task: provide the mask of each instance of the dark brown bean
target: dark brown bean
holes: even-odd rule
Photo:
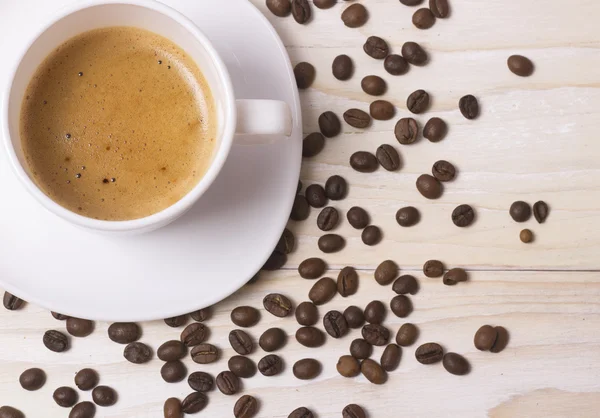
[[[53,399],[59,406],[67,408],[71,408],[77,403],[78,399],[78,394],[73,388],[69,387],[58,387],[53,393]]]
[[[363,46],[365,53],[373,58],[378,59],[383,59],[387,57],[389,53],[389,47],[386,41],[379,37],[375,36],[369,36]]]
[[[367,416],[364,410],[358,405],[354,404],[350,404],[345,407],[344,408],[342,412],[342,418],[366,418]]]
[[[384,100],[376,100],[370,104],[370,114],[373,119],[385,121],[385,120],[389,120],[393,118],[395,114],[395,109],[393,105],[389,102]]]
[[[390,171],[395,171],[399,169],[401,164],[400,156],[396,149],[390,145],[384,144],[377,148],[376,157],[380,164],[385,170]]]
[[[3,298],[3,304],[6,309],[12,311],[20,309],[23,305],[24,301],[16,296],[15,296],[8,292],[5,292]]]
[[[341,123],[337,115],[330,111],[326,111],[320,115],[318,121],[319,127],[321,132],[325,137],[330,138],[334,137],[340,134],[341,130]]]
[[[290,0],[266,0],[266,5],[270,12],[279,17],[284,17],[288,16],[291,12],[291,4]]]
[[[442,262],[437,260],[428,260],[423,267],[423,272],[426,276],[430,278],[434,278],[441,277],[444,273],[445,268]]]
[[[209,330],[204,324],[200,323],[192,323],[185,328],[182,332],[180,336],[180,340],[188,347],[193,347],[198,345],[204,342],[208,338]]]
[[[400,328],[396,336],[396,343],[399,345],[404,347],[409,346],[415,343],[419,335],[419,331],[417,327],[413,324],[409,323],[404,323]]]
[[[428,55],[418,43],[414,42],[407,42],[403,44],[401,51],[402,55],[409,63],[414,65],[421,66],[427,63],[428,59]]]
[[[307,359],[302,359],[296,362],[293,367],[293,373],[296,378],[303,380],[310,380],[316,378],[321,372],[321,364],[317,360],[309,358],[305,358]]]
[[[516,201],[510,206],[509,213],[513,220],[520,223],[525,222],[529,220],[531,216],[531,208],[529,204],[523,201]]]
[[[316,305],[322,305],[330,301],[337,292],[337,286],[336,282],[332,279],[328,277],[323,277],[316,282],[312,287],[309,292],[308,296],[311,301]]]
[[[337,278],[337,289],[339,294],[343,297],[347,297],[353,295],[357,292],[358,288],[359,280],[356,270],[352,267],[347,266],[342,269],[339,274]]]
[[[240,390],[240,381],[238,377],[230,371],[225,371],[218,374],[216,380],[216,384],[218,388],[223,394],[228,395],[232,395],[236,393]]]
[[[413,310],[413,306],[410,298],[404,295],[397,295],[392,299],[390,303],[390,307],[393,313],[397,316],[401,318],[407,317]]]
[[[191,357],[194,362],[200,364],[209,364],[214,362],[218,360],[219,356],[219,352],[218,348],[213,345],[204,343],[194,347],[191,351]]]
[[[447,125],[441,118],[435,117],[429,120],[426,124],[423,130],[423,136],[427,139],[432,142],[438,142],[442,140],[446,136],[447,132]]]
[[[113,341],[120,344],[128,344],[136,341],[140,338],[141,334],[141,330],[137,323],[114,323],[109,326],[108,331],[108,337]]]
[[[84,337],[88,336],[93,332],[94,328],[94,322],[84,319],[69,317],[66,321],[66,328],[68,333],[73,336],[78,337]]]
[[[394,54],[390,54],[385,58],[384,63],[384,69],[390,74],[395,76],[402,75],[407,73],[409,69],[409,65],[406,59],[400,55]]]
[[[504,327],[500,326],[496,326],[495,329],[497,333],[497,337],[496,340],[490,349],[491,353],[498,353],[502,351],[507,347],[510,337],[508,331]]]
[[[285,331],[280,328],[269,328],[262,333],[259,339],[259,345],[264,351],[268,352],[272,352],[278,350],[284,346],[287,340],[287,335]]]
[[[450,10],[448,0],[429,0],[429,7],[433,14],[437,18],[445,18],[449,16]]]
[[[291,314],[293,310],[293,306],[291,301],[285,296],[281,294],[276,293],[272,293],[265,296],[263,300],[263,305],[266,311],[277,317],[281,318],[286,317]]]
[[[420,212],[415,207],[409,206],[410,207],[405,207],[398,210],[396,214],[396,220],[399,225],[403,227],[410,227],[416,225],[420,220]]]
[[[470,225],[474,222],[475,218],[475,212],[473,208],[469,205],[463,204],[455,208],[452,214],[452,220],[455,225],[459,227],[466,227]]]
[[[366,321],[371,324],[380,324],[384,321],[386,314],[386,309],[384,304],[381,301],[375,300],[367,304],[364,310],[364,316]]]
[[[298,194],[295,198],[291,213],[290,214],[290,219],[296,221],[302,221],[307,219],[310,213],[310,207],[307,200],[304,196]]]
[[[252,307],[248,306],[240,306],[233,309],[231,313],[231,319],[234,324],[241,327],[251,327],[257,324],[260,319],[260,314],[258,310]]]
[[[318,248],[324,253],[333,253],[341,251],[345,246],[345,239],[339,235],[335,234],[328,234],[321,236],[318,240]]]
[[[469,373],[470,369],[470,365],[468,361],[462,356],[458,354],[454,353],[446,353],[443,358],[443,365],[446,370],[450,373],[456,375],[464,375]]]
[[[188,322],[188,314],[183,314],[185,315],[181,315],[169,318],[164,319],[164,322],[169,326],[175,328],[180,327],[184,325]]]
[[[58,331],[50,330],[51,331],[46,331],[43,337],[43,345],[51,351],[59,353],[69,350],[69,342],[68,337],[64,334]]]
[[[365,93],[374,96],[380,96],[384,94],[387,89],[387,85],[385,81],[381,77],[374,75],[370,75],[363,78],[361,82],[361,87]]]
[[[179,399],[173,397],[167,399],[164,404],[163,409],[164,418],[183,418],[183,413],[181,403]]]
[[[324,207],[327,203],[327,199],[324,188],[320,185],[314,184],[307,187],[305,191],[305,196],[309,205],[315,208],[320,208]]]
[[[25,418],[25,415],[19,410],[10,406],[3,406],[1,407],[0,408],[0,418]],[[81,417],[84,418],[86,417]]]
[[[420,89],[415,91],[408,96],[407,101],[407,107],[409,111],[415,114],[420,114],[424,112],[429,108],[430,100],[429,94],[425,90]]]
[[[348,377],[348,378],[357,376],[360,372],[361,368],[360,369],[360,364],[356,358],[352,356],[348,355],[344,355],[339,358],[337,363],[336,368],[339,374],[344,377]]]
[[[374,273],[374,277],[378,284],[383,285],[387,285],[393,281],[397,276],[399,271],[399,267],[394,261],[390,260],[386,260],[379,264]]]
[[[301,407],[296,409],[287,417],[290,418],[314,418],[313,412],[304,407]]]
[[[294,73],[296,81],[297,87],[300,89],[306,89],[310,87],[313,83],[315,79],[316,75],[316,71],[313,65],[309,63],[305,62],[299,62],[294,68]]]
[[[407,6],[414,6],[419,5],[424,1],[422,0],[400,0],[400,3]]]
[[[377,362],[371,359],[365,359],[361,364],[361,371],[364,376],[372,383],[377,384],[382,384],[386,382],[387,378],[387,374]]]
[[[235,404],[233,409],[235,418],[253,418],[256,414],[258,410],[258,401],[253,397],[249,395],[243,395]],[[316,0],[313,4],[317,5]]]
[[[332,64],[332,72],[335,78],[339,80],[344,81],[348,80],[352,77],[354,70],[354,65],[350,57],[346,55],[338,55],[334,60]]]
[[[262,268],[262,270],[270,271],[274,271],[279,269],[283,267],[287,261],[287,254],[274,250],[271,255],[265,263]]]
[[[531,60],[521,55],[513,55],[508,58],[507,63],[509,70],[515,74],[521,77],[527,77],[533,74],[534,70],[534,66]]]
[[[228,366],[229,370],[237,376],[241,378],[250,378],[256,374],[256,365],[252,360],[245,356],[235,355],[230,358],[228,362]]]
[[[381,325],[375,324],[366,324],[362,329],[362,337],[369,343],[375,346],[382,346],[387,344],[389,340],[389,330],[385,327]]]
[[[380,242],[382,238],[382,234],[380,228],[374,225],[370,225],[365,228],[362,232],[361,237],[362,240],[365,245],[372,246],[376,245]]]
[[[45,384],[46,380],[46,375],[44,371],[38,368],[31,368],[26,370],[21,374],[19,378],[19,382],[22,388],[28,391],[34,391],[38,390]]]
[[[351,226],[356,229],[364,229],[370,223],[370,218],[367,212],[363,208],[355,206],[349,209],[347,213],[347,219]]]
[[[534,204],[533,209],[533,214],[537,222],[540,224],[544,223],[548,216],[549,212],[549,206],[543,201],[539,201]]]
[[[428,29],[432,27],[435,23],[436,18],[429,8],[421,8],[415,12],[412,18],[413,24],[419,29]]]
[[[396,123],[394,131],[395,136],[399,143],[405,145],[409,145],[413,143],[418,139],[419,129],[418,125],[415,119],[411,118],[402,118]]]
[[[333,310],[326,313],[323,319],[323,323],[324,327],[328,334],[334,338],[340,338],[346,335],[349,329],[348,324],[344,316],[338,311]]]
[[[397,345],[392,343],[387,346],[382,354],[381,358],[380,363],[384,371],[390,372],[396,369],[399,365],[402,353],[401,347]]]
[[[421,194],[424,197],[431,200],[440,198],[443,192],[443,186],[439,180],[432,176],[427,174],[422,174],[424,175],[419,176],[416,182],[417,189]]]
[[[343,315],[347,322],[348,327],[355,329],[362,327],[365,321],[363,310],[356,306],[350,306],[344,310]]]
[[[315,327],[302,327],[297,330],[295,335],[298,342],[302,345],[306,347],[313,348],[319,347],[323,345],[325,341],[325,336],[322,331]]]
[[[477,99],[472,95],[466,95],[459,100],[459,109],[464,117],[467,119],[472,120],[478,117],[479,113],[479,105]]]
[[[311,302],[306,301],[299,304],[296,308],[295,315],[297,322],[301,325],[307,326],[311,326],[315,324],[318,320],[318,309],[315,304]]]
[[[325,207],[319,214],[317,218],[317,225],[320,230],[325,231],[329,231],[333,229],[338,225],[339,219],[339,212],[333,207]]]
[[[351,126],[356,128],[363,129],[368,127],[371,123],[371,118],[369,114],[359,109],[348,109],[343,115],[344,120]]]
[[[353,28],[357,28],[363,26],[367,22],[368,18],[368,13],[366,8],[361,4],[357,3],[351,5],[345,9],[341,16],[342,20],[347,27]]]
[[[464,282],[468,280],[468,276],[466,271],[461,268],[453,268],[445,273],[443,277],[443,283],[446,285],[454,285],[460,282]]]
[[[432,173],[434,177],[440,181],[445,182],[451,181],[455,178],[456,174],[456,170],[453,164],[444,160],[440,160],[433,164]]]
[[[494,345],[498,337],[498,333],[497,329],[489,325],[484,325],[477,330],[474,337],[474,344],[477,349],[483,351],[487,351],[491,349]]]
[[[369,152],[365,151],[358,151],[351,155],[350,160],[350,166],[355,170],[362,173],[370,173],[376,171],[379,166],[379,163],[375,155]]]
[[[97,386],[99,379],[97,372],[92,369],[88,368],[84,368],[78,372],[75,376],[74,381],[79,390],[86,391],[90,390]]]
[[[358,339],[353,340],[350,346],[350,354],[357,359],[362,360],[370,357],[372,353],[372,345],[365,340],[361,338],[356,338]]]
[[[152,359],[152,351],[150,347],[143,343],[139,342],[135,342],[127,345],[124,350],[124,357],[130,362],[136,364],[144,364]]]
[[[335,175],[328,178],[326,182],[325,187],[326,196],[330,199],[335,201],[344,199],[346,196],[348,187],[346,182],[344,178],[338,175]]]
[[[188,377],[188,385],[194,390],[200,392],[208,392],[213,390],[215,385],[213,376],[207,373],[203,372],[192,372]]]
[[[54,318],[62,321],[67,319],[68,317],[68,316],[55,312],[52,311],[51,313]]]
[[[301,277],[307,279],[315,279],[321,277],[324,273],[326,269],[326,264],[322,259],[318,258],[309,258],[299,263],[298,271]]]
[[[411,275],[403,275],[398,278],[394,283],[392,289],[395,293],[400,294],[410,294],[414,295],[418,292],[419,286],[417,281],[415,277]]]
[[[182,381],[186,377],[187,373],[187,369],[181,361],[177,360],[164,363],[160,371],[161,376],[165,382],[170,383],[176,383]]]
[[[291,9],[292,15],[295,21],[300,24],[306,24],[310,19],[312,14],[310,5],[307,0],[292,0]]]
[[[443,349],[439,344],[435,343],[425,343],[417,348],[415,355],[416,358],[419,363],[427,365],[437,363],[441,361],[443,357],[444,353]]]
[[[243,355],[247,355],[251,354],[254,348],[254,344],[251,337],[244,331],[239,329],[235,329],[237,330],[232,330],[229,334],[229,340],[230,344],[234,350],[239,354]]]
[[[334,6],[337,2],[337,0],[313,0],[313,4],[318,8],[323,9],[328,9]]]
[[[314,132],[305,137],[303,141],[302,152],[303,157],[311,158],[319,154],[323,150],[325,143],[325,139],[323,135],[319,132]]]
[[[88,401],[84,401],[79,403],[73,407],[69,414],[69,418],[94,418],[96,410],[96,408],[94,404]]]
[[[278,355],[271,354],[264,357],[259,361],[258,366],[259,371],[265,376],[269,377],[274,376],[282,372],[284,366],[283,361]]]
[[[199,412],[203,410],[207,406],[208,402],[208,398],[204,393],[198,392],[193,392],[186,397],[182,402],[181,406],[182,410],[185,414],[194,414]]]
[[[92,390],[92,398],[95,404],[99,406],[106,407],[114,405],[117,401],[118,397],[114,389],[107,386],[98,386]]]

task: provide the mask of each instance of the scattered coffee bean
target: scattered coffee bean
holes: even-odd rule
[[[143,364],[151,360],[152,356],[152,351],[150,347],[143,343],[139,342],[135,342],[127,345],[124,350],[124,357],[130,362],[136,364]]]
[[[279,328],[269,328],[263,332],[259,339],[259,345],[264,351],[268,352],[272,352],[278,350],[284,346],[287,340],[287,335],[283,329]]]
[[[387,285],[391,283],[398,275],[399,269],[397,265],[394,261],[390,260],[386,260],[379,264],[374,273],[374,277],[378,284],[383,285]]]
[[[4,295],[3,299],[3,303],[4,307],[8,310],[13,311],[20,309],[23,305],[24,301],[8,292],[5,292]]]
[[[310,20],[312,12],[309,2],[306,0],[292,0],[291,9],[292,15],[295,21],[300,24],[305,24]]]
[[[528,229],[525,229],[520,232],[520,240],[524,243],[529,243],[533,242],[534,238],[533,232],[532,231]]]
[[[419,131],[418,125],[415,119],[411,118],[402,118],[396,123],[394,131],[395,136],[399,143],[404,145],[408,145],[413,143],[417,140]]]
[[[305,326],[311,326],[317,323],[318,319],[318,309],[314,303],[305,301],[299,304],[296,309],[295,314],[296,319],[299,324]]]
[[[51,312],[52,315],[55,319],[60,320],[62,321],[67,319],[68,317],[68,316],[55,312]]]
[[[230,344],[234,350],[239,354],[244,355],[248,355],[252,353],[254,346],[252,339],[245,331],[238,329],[229,332],[229,340]]]
[[[423,130],[423,136],[431,142],[438,142],[442,140],[446,136],[447,132],[447,125],[441,118],[435,117],[430,119],[426,124]]]
[[[387,378],[387,374],[379,364],[375,361],[371,359],[365,359],[361,364],[361,371],[367,380],[374,384],[382,384],[386,382]]]
[[[96,410],[96,408],[94,404],[88,401],[77,403],[70,412],[68,418],[94,418]]]
[[[419,5],[424,1],[422,0],[400,0],[400,3],[407,6],[414,6]]]
[[[383,144],[377,148],[376,153],[376,157],[379,163],[385,170],[390,171],[397,171],[400,167],[400,156],[393,146],[387,144]]]
[[[490,350],[495,343],[498,336],[498,331],[493,327],[489,325],[484,325],[477,330],[474,337],[474,344],[477,349],[482,351],[486,351]]]
[[[346,180],[342,177],[338,175],[335,175],[328,178],[325,185],[325,191],[326,195],[329,199],[337,201],[345,198],[347,193],[348,186]]]
[[[415,295],[418,291],[419,286],[415,277],[411,275],[402,275],[393,283],[392,289],[395,293],[403,295],[408,294]]]
[[[256,414],[258,410],[258,401],[253,397],[249,395],[243,395],[235,404],[233,409],[235,418],[253,418]],[[313,2],[317,6],[317,1]]]
[[[201,323],[192,323],[185,328],[182,332],[180,338],[181,342],[185,344],[188,347],[193,347],[198,345],[202,343],[207,339],[209,331],[205,325]]]
[[[97,386],[92,392],[92,398],[95,404],[99,406],[106,407],[114,405],[117,401],[117,393],[111,388],[107,386]]]
[[[371,118],[369,114],[359,109],[348,109],[343,115],[344,120],[351,126],[356,128],[363,129],[368,127],[371,123]]]
[[[365,340],[361,338],[356,338],[358,339],[353,340],[350,346],[350,354],[355,358],[359,360],[365,359],[370,357],[372,353],[372,345]]]
[[[345,239],[339,235],[335,234],[328,234],[321,236],[318,240],[318,248],[324,253],[333,253],[341,251],[345,246]]]
[[[304,407],[301,407],[296,409],[287,417],[290,418],[314,418],[313,412]]]
[[[230,358],[228,362],[228,366],[229,370],[237,376],[241,378],[250,378],[256,374],[256,365],[252,360],[245,356],[235,355]]]
[[[350,306],[344,310],[343,316],[346,320],[348,327],[355,329],[362,327],[365,321],[363,310],[356,306]]]
[[[410,227],[416,225],[420,220],[420,212],[414,207],[410,206],[408,207],[404,207],[398,210],[396,214],[396,220],[399,225],[403,227]]]
[[[89,320],[70,317],[66,321],[66,328],[68,333],[73,336],[78,337],[84,337],[89,336],[93,332],[94,328],[94,323]]]
[[[466,271],[461,268],[453,268],[444,274],[443,279],[443,283],[446,285],[455,285],[460,282],[464,282],[468,280],[468,276]]]
[[[534,71],[534,66],[531,60],[526,57],[519,55],[513,55],[508,58],[507,63],[509,70],[515,74],[521,77],[526,77],[531,76]]]
[[[359,172],[364,173],[370,173],[376,171],[379,166],[379,163],[376,157],[372,153],[365,151],[358,151],[351,155],[350,160],[350,164],[353,169]]]
[[[46,331],[43,337],[43,345],[51,351],[59,353],[63,352],[68,350],[69,346],[69,342],[68,337],[64,334],[58,331],[50,330],[51,331]]]
[[[342,412],[342,418],[366,418],[367,416],[363,409],[359,406],[355,404],[351,404],[344,407],[344,408]]]
[[[361,237],[362,240],[365,245],[372,246],[376,245],[380,242],[382,238],[382,234],[380,228],[374,225],[370,225],[365,228],[362,232]]]
[[[389,47],[386,41],[379,37],[375,36],[371,36],[367,38],[367,39],[363,47],[364,52],[373,58],[378,59],[383,59],[387,57],[389,53]]]
[[[279,269],[283,267],[287,261],[287,257],[285,253],[280,252],[276,250],[274,250],[271,255],[265,263],[262,268],[262,270],[270,271],[274,271]]]
[[[384,304],[381,301],[375,300],[366,305],[364,312],[364,316],[366,321],[371,324],[381,324],[385,318],[386,314],[386,309]]]
[[[395,114],[395,109],[393,105],[389,102],[384,100],[377,100],[372,102],[370,106],[370,114],[373,119],[385,121],[393,118]]]
[[[308,89],[314,82],[316,75],[315,67],[311,64],[306,62],[302,62],[297,64],[294,68],[294,73],[296,81],[297,87],[300,89]]]
[[[325,144],[325,140],[323,135],[319,132],[314,132],[305,137],[303,141],[302,152],[303,157],[309,158],[318,155],[323,149]]]
[[[339,358],[337,363],[336,368],[338,372],[341,376],[349,378],[357,376],[360,372],[360,364],[357,359],[352,356],[348,355],[344,355]]]
[[[3,406],[1,407],[0,408],[0,418],[25,418],[25,415],[19,410],[10,406]],[[86,417],[81,417],[84,418]]]
[[[435,343],[425,343],[417,348],[415,355],[416,358],[419,363],[426,365],[437,363],[441,361],[443,357],[444,353],[443,348],[439,344]]]
[[[393,313],[397,316],[401,318],[407,317],[412,312],[413,308],[410,298],[404,295],[397,295],[392,299],[390,303],[390,307]]]
[[[385,81],[381,77],[374,75],[370,75],[363,78],[361,82],[361,87],[365,93],[374,96],[380,96],[384,94],[387,89],[387,85]]]
[[[216,382],[217,387],[223,394],[228,395],[232,395],[236,393],[240,390],[240,381],[238,377],[230,371],[223,371],[217,375]]]
[[[169,326],[175,328],[180,327],[184,325],[188,322],[188,315],[179,315],[181,316],[177,316],[169,318],[164,319],[164,322]]]
[[[496,326],[495,329],[497,333],[497,337],[494,343],[490,349],[491,353],[498,353],[504,350],[508,344],[509,340],[509,333],[504,327],[500,326]]]
[[[41,388],[45,384],[46,380],[46,375],[44,371],[38,368],[31,368],[26,370],[21,374],[19,378],[19,382],[22,388],[29,391],[35,391]]]
[[[313,4],[318,8],[323,9],[328,9],[332,7],[336,4],[337,0],[313,0]]]
[[[338,311],[333,310],[326,313],[323,319],[323,324],[325,329],[328,334],[334,338],[340,338],[346,335],[349,331],[348,324],[344,316]]]
[[[390,372],[395,370],[399,365],[402,353],[401,347],[397,345],[392,343],[387,346],[382,354],[380,362],[381,366],[385,371]]]
[[[410,323],[404,323],[400,328],[396,336],[396,343],[401,346],[405,347],[410,346],[415,343],[419,335],[419,330],[414,324]]]
[[[307,219],[309,215],[310,211],[310,207],[307,200],[304,196],[298,194],[295,198],[290,216],[290,219],[297,221],[302,221]]]
[[[266,311],[277,317],[281,318],[286,317],[291,314],[293,308],[292,303],[286,296],[279,294],[274,293],[266,295],[263,301],[263,305]]]
[[[193,392],[184,399],[181,404],[182,411],[186,414],[194,414],[199,412],[203,410],[207,406],[208,402],[208,398],[204,393],[198,392]]]
[[[344,11],[341,16],[342,20],[347,27],[353,28],[357,28],[363,26],[367,22],[368,18],[368,13],[366,8],[361,4],[357,4],[349,5]]]
[[[354,70],[354,66],[352,61],[350,57],[346,55],[338,55],[334,60],[332,64],[332,72],[335,78],[339,80],[344,81],[348,80],[352,77]]]
[[[315,279],[321,277],[324,273],[326,269],[326,264],[322,259],[318,258],[309,258],[299,263],[298,271],[301,277],[307,279]]]
[[[59,387],[54,391],[53,396],[54,401],[61,407],[70,408],[76,404],[78,400],[78,394],[73,388],[67,387]]]
[[[470,365],[468,361],[462,356],[458,354],[454,353],[446,353],[443,358],[443,365],[446,370],[450,373],[456,375],[464,375],[469,373],[470,369]]]
[[[327,199],[324,188],[320,185],[314,184],[307,187],[305,192],[305,196],[310,206],[316,208],[320,208],[324,207],[327,203]]]
[[[339,294],[343,297],[347,297],[353,295],[357,292],[359,283],[359,279],[356,270],[352,267],[347,266],[342,269],[339,274],[337,278],[337,289]]]
[[[327,111],[320,115],[318,121],[319,127],[321,132],[325,137],[330,138],[334,137],[340,134],[341,130],[341,123],[337,115],[331,111]]]
[[[407,100],[407,107],[409,111],[415,114],[420,114],[424,112],[428,109],[430,103],[430,99],[429,95],[426,91],[422,90],[417,90],[410,94]]]
[[[265,376],[269,377],[274,376],[280,373],[283,369],[283,360],[278,355],[271,354],[264,357],[259,361],[258,366],[259,371]]]
[[[444,273],[445,268],[442,262],[437,260],[429,260],[424,264],[423,268],[423,272],[427,277],[432,278],[436,278],[441,277]]]
[[[449,16],[450,10],[448,0],[429,0],[429,7],[432,12],[436,18],[445,18]]]
[[[179,399],[175,398],[169,398],[164,402],[163,410],[164,418],[182,418],[183,414],[181,403]],[[289,0],[288,1],[289,4]]]
[[[549,208],[547,204],[543,201],[539,201],[534,204],[533,209],[533,214],[537,222],[540,224],[544,223],[549,213]]]
[[[525,202],[521,201],[515,201],[511,206],[509,212],[510,215],[514,221],[521,223],[525,222],[529,220],[531,216],[531,208],[529,204]]]
[[[276,16],[280,17],[284,17],[288,16],[291,12],[291,4],[290,0],[267,0],[266,3],[268,10]]]
[[[466,95],[459,100],[459,108],[463,116],[467,119],[472,120],[478,117],[479,113],[479,105],[477,99],[472,95]]]
[[[184,364],[181,361],[178,360],[174,361],[170,361],[163,364],[160,371],[161,376],[165,382],[170,383],[176,383],[181,381],[185,378],[187,374],[187,370]]]
[[[319,347],[324,344],[325,340],[325,336],[322,331],[315,327],[300,327],[296,332],[296,340],[302,345],[311,348]]]
[[[390,54],[385,58],[384,63],[384,69],[390,74],[395,76],[402,75],[407,73],[409,69],[409,65],[406,59],[400,55],[394,54]]]
[[[194,390],[200,392],[208,392],[213,390],[214,386],[214,380],[213,376],[207,373],[203,372],[192,372],[188,377],[188,385]]]
[[[443,187],[439,180],[432,176],[427,174],[422,174],[424,175],[419,176],[416,182],[416,186],[418,191],[420,192],[422,196],[428,199],[437,199],[442,196],[443,191]]]
[[[159,347],[157,351],[157,355],[159,359],[166,362],[171,361],[179,360],[183,358],[187,352],[186,347],[181,341],[176,340],[172,340],[164,343]],[[230,339],[231,341],[231,334]]]
[[[301,380],[310,380],[316,378],[320,374],[321,370],[321,364],[317,360],[310,358],[298,360],[293,366],[293,373],[295,377]]]
[[[248,306],[240,306],[233,309],[231,313],[231,319],[234,324],[240,327],[245,327],[243,328],[251,327],[257,324],[260,318],[260,314],[258,310],[252,307]]]
[[[84,368],[78,372],[75,376],[74,381],[79,390],[86,391],[90,390],[97,386],[99,381],[99,377],[96,371],[92,369],[88,368]]]
[[[433,164],[432,173],[434,177],[440,181],[445,182],[451,181],[455,178],[456,172],[454,165],[447,161],[443,160],[440,160]]]
[[[218,348],[211,344],[204,343],[194,347],[191,351],[191,357],[194,362],[198,364],[209,364],[214,362],[218,360],[219,356],[219,352]]]
[[[109,339],[116,343],[123,344],[128,344],[136,341],[140,338],[141,334],[141,330],[137,323],[114,323],[109,326],[108,331],[108,335]]]
[[[338,225],[339,219],[339,214],[336,208],[330,207],[325,207],[319,214],[317,218],[317,225],[320,230],[325,231],[329,231],[333,229]]]
[[[421,8],[415,12],[412,18],[413,25],[420,29],[428,29],[432,27],[435,23],[436,18],[429,8]]]
[[[355,206],[348,210],[347,215],[347,219],[351,226],[356,229],[364,229],[370,223],[370,218],[367,212],[362,208]]]
[[[316,305],[322,305],[330,301],[337,292],[337,286],[336,282],[332,279],[328,277],[323,277],[316,282],[309,291],[308,296],[311,301]]]
[[[428,60],[428,55],[418,43],[414,42],[407,42],[403,44],[401,52],[405,60],[411,64],[415,65],[420,66],[424,65]]]
[[[387,344],[389,340],[389,330],[385,327],[381,325],[375,324],[366,324],[362,329],[362,337],[369,343],[375,346],[382,346]]]
[[[475,218],[475,211],[470,205],[464,204],[455,208],[452,214],[452,220],[455,225],[459,227],[466,227],[472,224]]]

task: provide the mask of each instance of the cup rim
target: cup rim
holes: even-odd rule
[[[212,184],[220,172],[232,147],[237,117],[234,90],[227,68],[209,39],[191,20],[171,7],[153,0],[83,0],[60,10],[47,24],[40,28],[27,44],[10,73],[2,102],[2,138],[10,165],[14,173],[28,192],[49,211],[70,223],[93,230],[111,232],[124,232],[151,229],[165,225],[187,211],[206,191]],[[117,4],[138,6],[156,11],[172,19],[194,36],[207,52],[215,66],[225,94],[223,130],[219,147],[208,169],[198,183],[184,196],[174,204],[154,214],[138,219],[118,221],[99,220],[80,215],[58,204],[43,192],[28,175],[17,156],[9,128],[9,102],[18,68],[33,45],[48,30],[59,21],[72,14],[92,7]]]

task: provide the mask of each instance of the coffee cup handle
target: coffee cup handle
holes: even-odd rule
[[[262,100],[236,100],[237,114],[236,139],[236,143],[247,144],[258,144],[271,143],[277,140],[290,136],[292,131],[293,123],[290,107],[284,101]]]

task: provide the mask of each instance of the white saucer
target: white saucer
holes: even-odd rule
[[[26,300],[65,314],[84,318],[111,321],[133,321],[159,319],[186,313],[215,303],[237,290],[260,269],[274,248],[288,219],[300,171],[302,138],[300,105],[292,69],[284,46],[269,22],[250,2],[243,0],[227,0],[227,8],[236,13],[223,13],[223,0],[170,0],[165,2],[195,21],[213,42],[230,71],[237,98],[278,99],[288,101],[294,116],[293,138],[273,145],[254,147],[235,146],[225,166],[213,186],[188,214],[172,224],[154,233],[125,238],[99,235],[78,229],[47,212],[24,191],[10,170],[2,149],[0,161],[0,286]],[[2,53],[15,58],[29,37],[26,31],[24,22],[3,22],[0,16],[0,39],[23,39]],[[53,9],[71,1],[23,0],[6,7],[17,9],[3,16],[27,18],[26,10]],[[0,81],[7,82],[6,69],[2,69]]]

